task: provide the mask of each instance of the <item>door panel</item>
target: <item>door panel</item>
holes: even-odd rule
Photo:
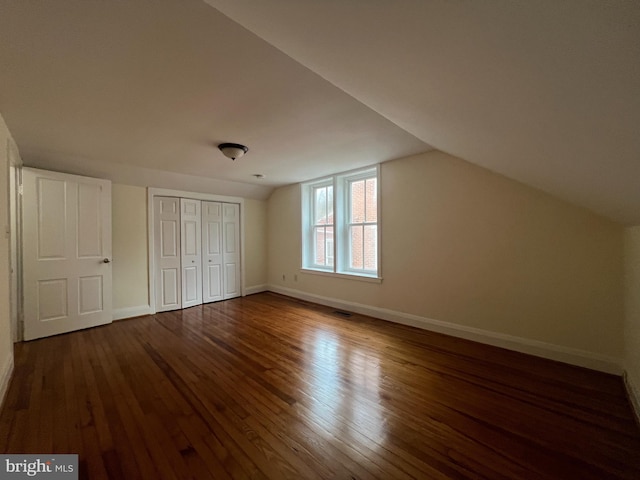
[[[79,184],[78,187],[77,217],[78,221],[77,229],[78,235],[77,240],[78,258],[100,258],[102,250],[102,241],[100,220],[101,215],[100,189],[98,185]]]
[[[202,278],[201,229],[201,202],[198,200],[180,198],[181,239],[182,265],[182,308],[185,308],[197,305],[202,304]]]
[[[102,311],[103,307],[102,302],[103,296],[102,277],[98,276],[89,276],[79,278],[79,303],[78,310],[80,315],[83,315]]]
[[[161,305],[167,310],[181,308],[180,297],[181,290],[179,280],[180,276],[179,273],[179,269],[171,269],[167,268],[161,270],[162,286],[162,294]]]
[[[67,209],[66,181],[37,177],[35,185],[37,198],[37,225],[30,225],[37,231],[38,243],[37,260],[56,259],[66,259],[67,233],[67,222],[65,221]],[[33,210],[26,210],[29,205],[25,204],[25,213],[31,217]],[[26,182],[31,180],[30,175],[22,181]]]
[[[208,236],[206,244],[207,246],[207,255],[220,255],[221,253],[220,243],[221,237],[220,226],[220,221],[207,221],[208,232]]]
[[[160,312],[182,308],[182,288],[180,271],[181,267],[180,236],[180,220],[179,199],[168,197],[154,197],[154,262],[156,302],[156,311]]]
[[[24,338],[29,340],[112,322],[111,284],[111,183],[107,181],[34,169],[24,168],[23,173],[23,231],[24,313],[25,317]]]
[[[175,198],[167,198],[155,197],[160,199],[159,206],[159,210],[160,214],[165,214],[174,215],[178,214],[179,201]]]
[[[183,295],[183,303],[188,305],[198,301],[198,290],[199,282],[198,275],[199,269],[195,266],[189,266],[184,268],[183,269],[183,278],[184,282]]]
[[[67,279],[51,279],[49,280],[41,280],[37,282],[38,286],[37,295],[37,320],[42,321],[66,318],[68,317],[67,302]]]
[[[236,240],[235,223],[226,221],[225,224],[225,253],[230,254],[235,254],[237,250],[236,247]]]
[[[179,256],[179,249],[178,247],[179,243],[178,239],[179,233],[179,220],[161,220],[161,244],[160,253],[163,258],[174,258]]]
[[[225,298],[231,298],[239,295],[238,289],[236,287],[236,264],[225,264]]]
[[[184,221],[183,250],[184,254],[190,256],[194,256],[198,255],[199,243],[196,235],[198,228],[198,222],[191,220],[193,221]]]
[[[205,282],[208,288],[204,292],[205,298],[202,298],[204,302],[206,298],[206,302],[220,300],[223,298],[222,289],[222,281],[221,283],[222,276],[221,265],[208,265],[207,270],[208,274]]]

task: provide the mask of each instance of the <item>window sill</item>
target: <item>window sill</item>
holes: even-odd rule
[[[350,273],[341,273],[305,268],[301,268],[301,273],[331,277],[351,280],[362,281],[372,283],[382,283],[382,277],[378,277],[369,275],[361,275]]]

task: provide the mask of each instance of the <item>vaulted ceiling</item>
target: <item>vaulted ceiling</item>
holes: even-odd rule
[[[226,193],[265,198],[273,187],[437,148],[629,225],[640,222],[640,1],[543,0],[534,2],[450,0],[145,0],[58,0],[51,2],[0,0],[0,110],[13,134],[26,164],[103,176],[117,180],[175,175],[226,186]],[[251,151],[235,163],[222,156],[215,146],[224,141],[245,143]],[[261,173],[267,177],[259,181],[251,175]]]

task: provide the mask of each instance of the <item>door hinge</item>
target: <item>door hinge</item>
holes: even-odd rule
[[[23,185],[21,184],[19,185],[18,186],[18,193],[21,197],[23,194]]]

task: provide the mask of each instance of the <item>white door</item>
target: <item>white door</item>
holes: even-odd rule
[[[156,299],[156,311],[159,312],[178,309],[182,308],[181,271],[181,251],[180,198],[154,197],[154,251],[155,267],[154,271]]]
[[[223,274],[223,298],[226,299],[237,297],[241,295],[240,236],[240,211],[239,204],[230,204],[222,203],[223,215],[223,263],[224,267]]]
[[[223,262],[222,239],[222,203],[216,202],[202,201],[202,238],[203,280],[203,303],[218,301],[223,299]]]
[[[201,202],[198,200],[180,198],[182,233],[181,241],[182,261],[182,308],[187,308],[193,306],[202,304],[202,265],[201,242]]]
[[[111,230],[111,185],[109,181],[26,168],[23,171],[23,252],[24,338],[29,340],[109,323],[112,321]]]

